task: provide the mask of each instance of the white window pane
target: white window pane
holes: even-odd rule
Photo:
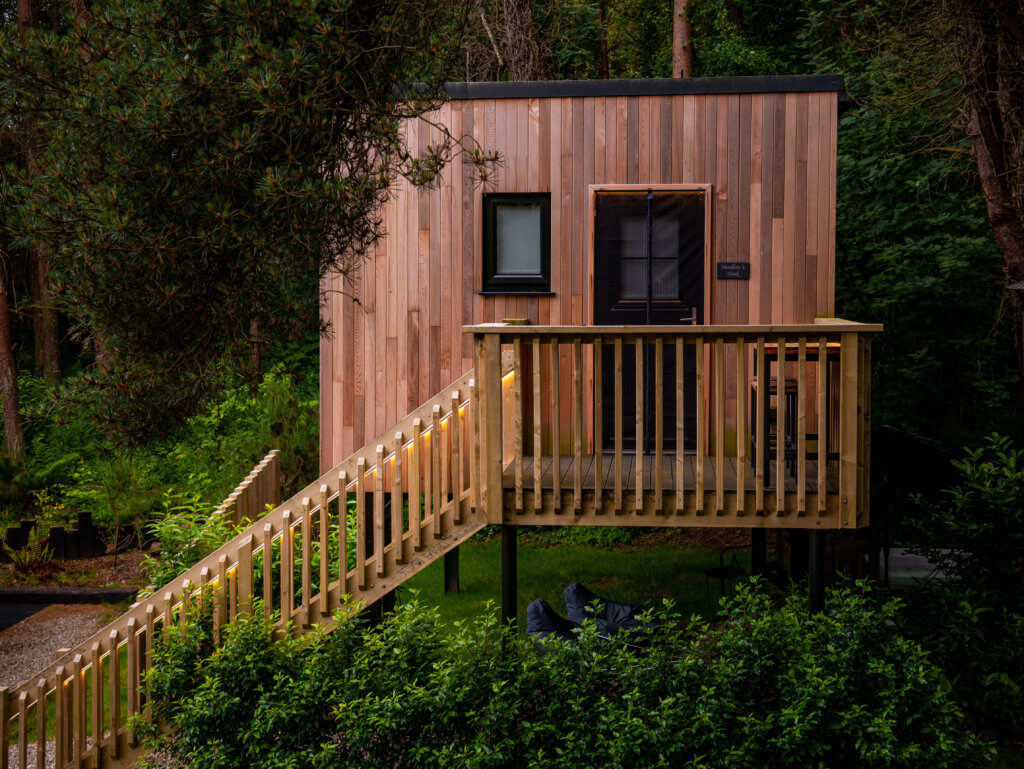
[[[496,210],[496,266],[498,275],[539,275],[541,271],[541,204],[527,205],[497,205]]]

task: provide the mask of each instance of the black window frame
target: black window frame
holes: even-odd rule
[[[550,193],[521,192],[517,193],[484,193],[483,198],[483,283],[481,293],[509,294],[513,293],[550,294],[551,276],[550,258],[551,254]],[[497,272],[497,208],[501,205],[535,205],[539,203],[541,216],[540,271],[535,274],[501,274]]]

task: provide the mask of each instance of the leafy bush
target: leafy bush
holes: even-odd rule
[[[944,501],[934,504],[921,503],[920,515],[909,524],[914,540],[911,547],[937,564],[941,573],[909,596],[906,630],[931,652],[935,660],[946,669],[959,700],[978,725],[1019,736],[1024,728],[1024,453],[1004,437],[992,435],[979,449],[967,450],[966,459],[953,463],[961,473],[961,484],[947,491]]]
[[[171,721],[176,733],[170,749],[190,767],[394,767],[633,767],[666,766],[717,767],[959,767],[983,756],[979,743],[959,730],[960,715],[943,676],[918,646],[896,632],[897,603],[876,606],[870,598],[851,590],[833,594],[827,613],[811,617],[802,598],[792,596],[781,607],[746,587],[726,604],[719,624],[684,623],[667,608],[659,613],[651,644],[642,652],[622,640],[601,641],[594,626],[585,627],[577,645],[552,644],[541,654],[529,639],[519,639],[488,615],[453,632],[439,624],[436,612],[410,602],[376,628],[344,620],[336,632],[276,641],[260,613],[229,628],[223,646],[212,652],[207,629],[169,634],[157,651],[155,668],[148,681],[156,718]]]
[[[149,533],[161,544],[158,555],[147,555],[142,562],[151,585],[161,587],[229,540],[246,526],[247,521],[237,526],[226,516],[212,516],[213,506],[202,503],[196,495],[180,496],[168,491],[164,494],[162,510],[149,525]]]

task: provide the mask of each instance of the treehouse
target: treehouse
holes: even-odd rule
[[[438,393],[456,393],[476,419],[467,423],[451,405],[420,453],[440,452],[440,458],[411,458],[429,476],[434,461],[444,500],[472,491],[471,508],[490,523],[836,529],[866,526],[870,338],[881,328],[834,319],[836,139],[841,76],[459,84],[449,87],[450,100],[434,116],[407,124],[405,137],[413,150],[441,141],[441,126],[502,159],[484,185],[472,165],[457,155],[433,190],[400,183],[383,213],[387,233],[370,259],[352,274],[334,277],[324,315],[334,331],[322,344],[321,461],[325,471],[382,434],[389,458],[410,449],[392,446],[391,427]],[[410,482],[410,456],[404,456],[402,486]],[[455,448],[469,445],[474,454],[454,457]]]
[[[452,560],[458,545],[490,523],[503,525],[503,614],[515,617],[514,532],[519,525],[609,525],[746,528],[758,535],[770,528],[811,533],[811,593],[821,598],[823,532],[868,525],[870,338],[882,328],[834,318],[837,112],[844,82],[836,76],[587,82],[455,84],[437,114],[407,123],[404,134],[413,150],[440,139],[440,126],[501,154],[502,162],[485,186],[459,155],[446,167],[436,190],[415,189],[401,182],[382,212],[387,233],[360,270],[330,278],[323,314],[334,332],[321,343],[321,477],[23,685],[0,692],[0,768],[35,766],[114,767],[132,765],[144,750],[125,727],[130,716],[148,714],[142,681],[158,631],[187,621],[200,599],[212,612],[215,633],[251,606],[298,633],[356,603],[374,604],[435,559]]]

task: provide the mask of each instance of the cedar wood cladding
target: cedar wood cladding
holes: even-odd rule
[[[841,77],[704,79],[700,81],[640,81],[597,84],[458,84],[434,118],[504,158],[488,189],[497,192],[551,192],[552,296],[481,296],[482,192],[471,165],[457,156],[444,171],[439,189],[418,191],[401,179],[384,211],[387,234],[370,259],[345,281],[335,276],[323,313],[333,329],[321,346],[321,469],[328,469],[473,367],[471,341],[461,333],[462,325],[518,317],[536,324],[587,324],[591,322],[590,184],[711,184],[711,260],[751,262],[750,281],[715,281],[714,268],[704,277],[710,288],[709,324],[805,323],[834,311],[837,108],[842,86]],[[411,121],[407,133],[411,147],[422,149],[438,134],[423,121]]]

